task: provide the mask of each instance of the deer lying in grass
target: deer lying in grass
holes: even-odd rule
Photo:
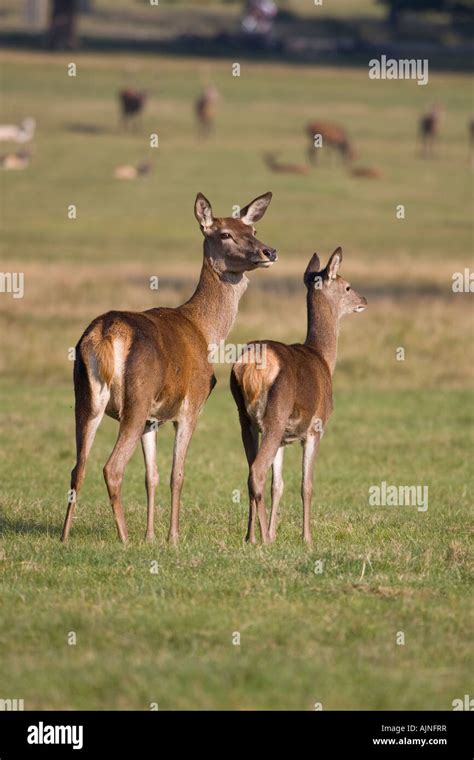
[[[276,251],[257,239],[253,223],[262,218],[273,194],[267,193],[258,197],[240,211],[240,218],[214,218],[209,201],[200,193],[195,200],[195,215],[204,236],[204,253],[201,274],[195,293],[186,303],[176,308],[155,308],[142,312],[111,311],[95,319],[85,331],[77,345],[74,372],[77,462],[71,474],[71,488],[62,537],[63,542],[68,540],[78,495],[84,479],[86,462],[98,427],[105,413],[119,421],[118,439],[103,471],[119,536],[124,543],[127,539],[127,530],[122,507],[121,489],[125,468],[140,440],[145,460],[147,500],[147,540],[154,538],[154,500],[158,479],[156,460],[156,427],[168,421],[174,422],[175,434],[171,480],[171,522],[168,539],[175,544],[178,539],[178,524],[186,454],[200,412],[216,381],[208,355],[209,347],[225,339],[235,320],[240,299],[246,289],[248,281],[244,272],[270,266],[277,258]]]
[[[304,274],[304,280],[307,290],[307,335],[304,343],[288,345],[273,341],[257,341],[247,344],[246,350],[234,365],[231,374],[231,389],[238,408],[243,443],[249,467],[249,516],[247,541],[255,543],[255,518],[257,512],[263,543],[272,542],[276,539],[277,511],[283,491],[282,471],[284,446],[295,441],[301,441],[303,448],[303,467],[301,492],[303,505],[303,541],[311,543],[310,521],[313,469],[321,437],[332,410],[332,378],[336,362],[339,321],[343,315],[364,310],[367,303],[338,273],[342,258],[342,251],[338,247],[331,256],[325,269],[321,271],[318,255],[313,255]],[[273,469],[271,518],[268,531],[264,498],[265,482],[270,465]],[[262,357],[260,363],[254,361],[254,356]],[[258,447],[259,432],[262,441]]]
[[[383,173],[381,169],[377,167],[363,166],[357,166],[359,167],[354,167],[350,170],[350,174],[355,177],[361,178],[378,179],[383,178]]]
[[[286,173],[308,175],[310,170],[308,166],[304,164],[284,163],[278,161],[274,153],[264,153],[264,160],[268,168],[272,171],[278,173]]]
[[[23,144],[32,140],[34,136],[36,127],[36,120],[30,117],[26,117],[19,125],[0,125],[0,141],[8,141]]]
[[[328,146],[339,152],[344,161],[351,162],[355,157],[355,152],[345,129],[334,123],[321,121],[308,124],[305,131],[309,139],[308,156],[310,162],[316,165],[318,151]],[[321,137],[321,147],[316,147],[315,142],[317,137]]]
[[[126,180],[130,180],[149,175],[152,171],[153,166],[150,161],[144,161],[134,165],[122,165],[115,168],[113,173],[114,179]]]

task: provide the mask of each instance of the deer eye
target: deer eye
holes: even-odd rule
[[[223,232],[221,233],[220,234],[220,239],[224,240],[226,239],[230,239],[232,237],[229,233]]]
[[[345,291],[348,292],[351,290],[351,286],[350,285],[346,285],[345,287]]]

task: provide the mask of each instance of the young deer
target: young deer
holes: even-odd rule
[[[124,543],[127,539],[127,530],[122,507],[121,488],[125,468],[140,439],[145,460],[147,500],[147,540],[154,538],[154,498],[158,480],[155,427],[169,421],[174,422],[175,434],[171,480],[171,522],[168,539],[177,543],[180,502],[186,454],[200,412],[215,383],[212,365],[208,358],[209,344],[217,344],[227,336],[236,317],[239,301],[247,286],[246,271],[269,266],[277,259],[276,251],[257,239],[253,223],[262,218],[271,200],[271,192],[259,196],[240,211],[240,218],[214,218],[209,200],[199,193],[195,202],[195,215],[204,236],[204,253],[201,274],[195,293],[187,302],[176,308],[155,308],[142,312],[112,311],[96,318],[85,331],[77,345],[74,371],[77,462],[71,474],[71,490],[62,536],[63,542],[68,539],[78,494],[84,479],[86,463],[96,431],[105,413],[119,421],[118,439],[103,471],[119,536]]]
[[[315,122],[308,124],[305,131],[309,139],[308,154],[309,161],[315,165],[319,148],[315,147],[315,137],[320,136],[322,140],[322,147],[329,146],[339,152],[344,161],[349,163],[356,157],[355,152],[346,132],[341,126],[330,122]]]
[[[321,271],[318,255],[314,253],[305,272],[304,281],[307,288],[307,335],[304,343],[288,345],[273,341],[253,341],[233,367],[231,374],[231,389],[238,408],[242,438],[249,466],[249,516],[247,541],[255,543],[255,517],[257,512],[263,543],[275,541],[278,507],[283,491],[282,471],[284,446],[295,441],[301,441],[303,448],[303,462],[301,494],[303,505],[303,541],[311,543],[310,520],[313,468],[321,437],[332,410],[332,378],[336,361],[339,320],[343,315],[364,310],[368,302],[337,274],[343,257],[341,248],[336,248],[325,269]],[[271,518],[268,531],[264,497],[264,493],[267,471],[273,465]],[[260,364],[253,360],[254,356],[262,357]],[[262,435],[259,448],[258,444],[259,431]]]

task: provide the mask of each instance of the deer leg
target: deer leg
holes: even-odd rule
[[[265,484],[268,471],[280,447],[285,425],[280,430],[280,425],[275,429],[263,434],[260,448],[254,461],[250,469],[249,483],[250,501],[254,503],[258,516],[262,540],[263,543],[268,543],[270,540],[267,527],[267,520],[264,499]]]
[[[141,442],[145,463],[145,481],[147,497],[147,525],[145,537],[146,541],[152,542],[155,538],[154,531],[154,509],[155,493],[159,483],[159,476],[156,459],[156,430],[153,423],[147,423],[144,432],[141,437]]]
[[[173,461],[171,477],[171,519],[168,540],[171,544],[177,545],[179,537],[179,517],[181,493],[184,479],[184,466],[188,448],[196,423],[196,418],[191,419],[186,418],[175,423],[176,432],[175,437],[173,455]]]
[[[242,438],[248,463],[250,468],[255,460],[258,450],[258,428],[250,422],[248,416],[244,422],[241,421],[241,430]],[[255,528],[256,504],[252,496],[250,485],[250,473],[248,482],[249,498],[249,514],[246,541],[252,544],[255,544]]]
[[[232,372],[230,378],[230,388],[237,405],[241,430],[241,435],[246,455],[249,468],[248,486],[249,496],[249,514],[246,541],[252,544],[255,544],[255,528],[256,506],[254,499],[253,501],[250,485],[250,469],[256,457],[258,450],[258,440],[259,432],[257,426],[253,424],[246,410],[245,403],[241,389],[236,380],[234,373]]]
[[[269,530],[269,537],[271,542],[275,541],[278,513],[278,507],[283,493],[284,485],[282,475],[284,452],[284,447],[280,446],[273,461],[272,470],[272,489],[271,494],[272,498],[270,523]]]
[[[284,376],[279,375],[268,393],[268,398],[262,424],[263,433],[260,447],[256,457],[250,469],[249,486],[251,497],[255,502],[259,520],[262,539],[263,543],[268,543],[269,539],[264,501],[265,484],[268,471],[273,462],[282,443],[287,422],[294,404],[293,392],[290,384],[286,381]]]
[[[303,541],[309,545],[311,544],[310,514],[313,489],[313,474],[314,464],[319,445],[319,435],[308,435],[303,444],[303,454],[302,475],[301,494],[303,506]]]
[[[123,418],[121,422],[118,437],[113,450],[103,470],[106,483],[119,537],[124,544],[129,537],[124,517],[121,496],[122,483],[125,469],[134,451],[143,432],[146,420],[141,415],[130,418]]]
[[[95,436],[98,427],[103,417],[107,400],[103,406],[95,416],[89,416],[79,410],[76,414],[76,449],[77,453],[75,466],[71,473],[71,482],[66,515],[61,538],[62,542],[67,542],[71,528],[77,502],[78,495],[84,480],[86,464]]]
[[[61,538],[62,542],[67,542],[71,528],[77,502],[77,497],[84,480],[86,464],[98,427],[103,417],[110,393],[107,387],[97,381],[94,376],[89,379],[86,367],[79,350],[74,369],[74,381],[76,401],[75,408],[76,450],[76,463],[71,473],[71,482],[66,515]]]
[[[257,455],[258,449],[258,428],[252,424],[245,410],[243,415],[240,420],[241,422],[241,434],[244,447],[249,467],[251,467]],[[250,486],[250,473],[249,476],[248,484],[249,490],[249,514],[246,541],[252,544],[255,544],[255,528],[256,506],[255,500],[252,497]]]

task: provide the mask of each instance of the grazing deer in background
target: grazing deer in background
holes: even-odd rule
[[[312,494],[313,467],[322,435],[333,408],[332,399],[332,378],[336,362],[339,321],[343,315],[364,310],[367,303],[338,273],[342,258],[342,251],[338,247],[331,256],[325,269],[321,270],[318,255],[313,254],[303,278],[307,289],[307,335],[304,343],[288,345],[270,340],[249,342],[240,358],[233,366],[231,374],[231,389],[238,408],[242,438],[249,467],[249,516],[247,541],[255,543],[255,518],[257,512],[263,543],[275,541],[278,507],[283,491],[282,471],[284,446],[295,441],[301,441],[303,448],[303,465],[301,493],[303,505],[303,541],[311,544],[310,513]],[[269,467],[273,466],[271,519],[268,531],[264,497],[266,477]],[[254,356],[263,357],[259,363],[254,360]],[[258,446],[259,432],[262,440]]]
[[[301,174],[305,175],[309,173],[309,167],[303,164],[283,163],[277,161],[275,154],[271,153],[266,153],[264,156],[264,161],[270,170],[277,173],[284,173]]]
[[[435,105],[429,113],[423,114],[419,121],[419,136],[421,144],[421,154],[425,157],[433,156],[434,152],[434,144],[438,137],[441,123],[443,117],[444,109],[440,105]]]
[[[211,131],[214,125],[217,103],[219,99],[219,94],[217,89],[213,86],[208,86],[195,103],[195,111],[198,125],[203,136],[207,136]]]
[[[344,161],[351,162],[355,157],[355,152],[346,132],[343,128],[336,124],[328,122],[312,122],[305,128],[310,142],[308,148],[308,158],[311,163],[315,164],[317,160],[317,152],[327,146],[333,148],[339,152]],[[321,147],[315,147],[315,138],[320,135],[322,142]]]
[[[142,114],[147,98],[147,93],[129,88],[122,90],[118,93],[122,119],[122,123],[126,126],[132,118],[137,117]]]
[[[77,461],[71,475],[71,488],[62,537],[67,542],[80,489],[84,479],[86,462],[98,427],[105,413],[119,421],[118,439],[103,471],[119,536],[124,543],[127,539],[127,530],[122,507],[121,488],[125,469],[140,439],[145,460],[147,501],[147,540],[154,538],[154,500],[158,479],[156,460],[156,427],[168,421],[174,422],[175,434],[171,480],[171,519],[169,541],[177,543],[180,501],[186,455],[199,413],[216,382],[208,356],[209,348],[226,338],[235,320],[240,299],[247,287],[246,271],[269,267],[277,258],[276,251],[257,239],[254,223],[262,218],[271,200],[271,192],[259,196],[240,211],[240,218],[215,218],[208,200],[199,192],[195,202],[195,215],[204,236],[204,253],[201,274],[195,293],[187,302],[176,308],[155,308],[142,312],[111,311],[95,319],[85,331],[76,347],[74,374]]]

